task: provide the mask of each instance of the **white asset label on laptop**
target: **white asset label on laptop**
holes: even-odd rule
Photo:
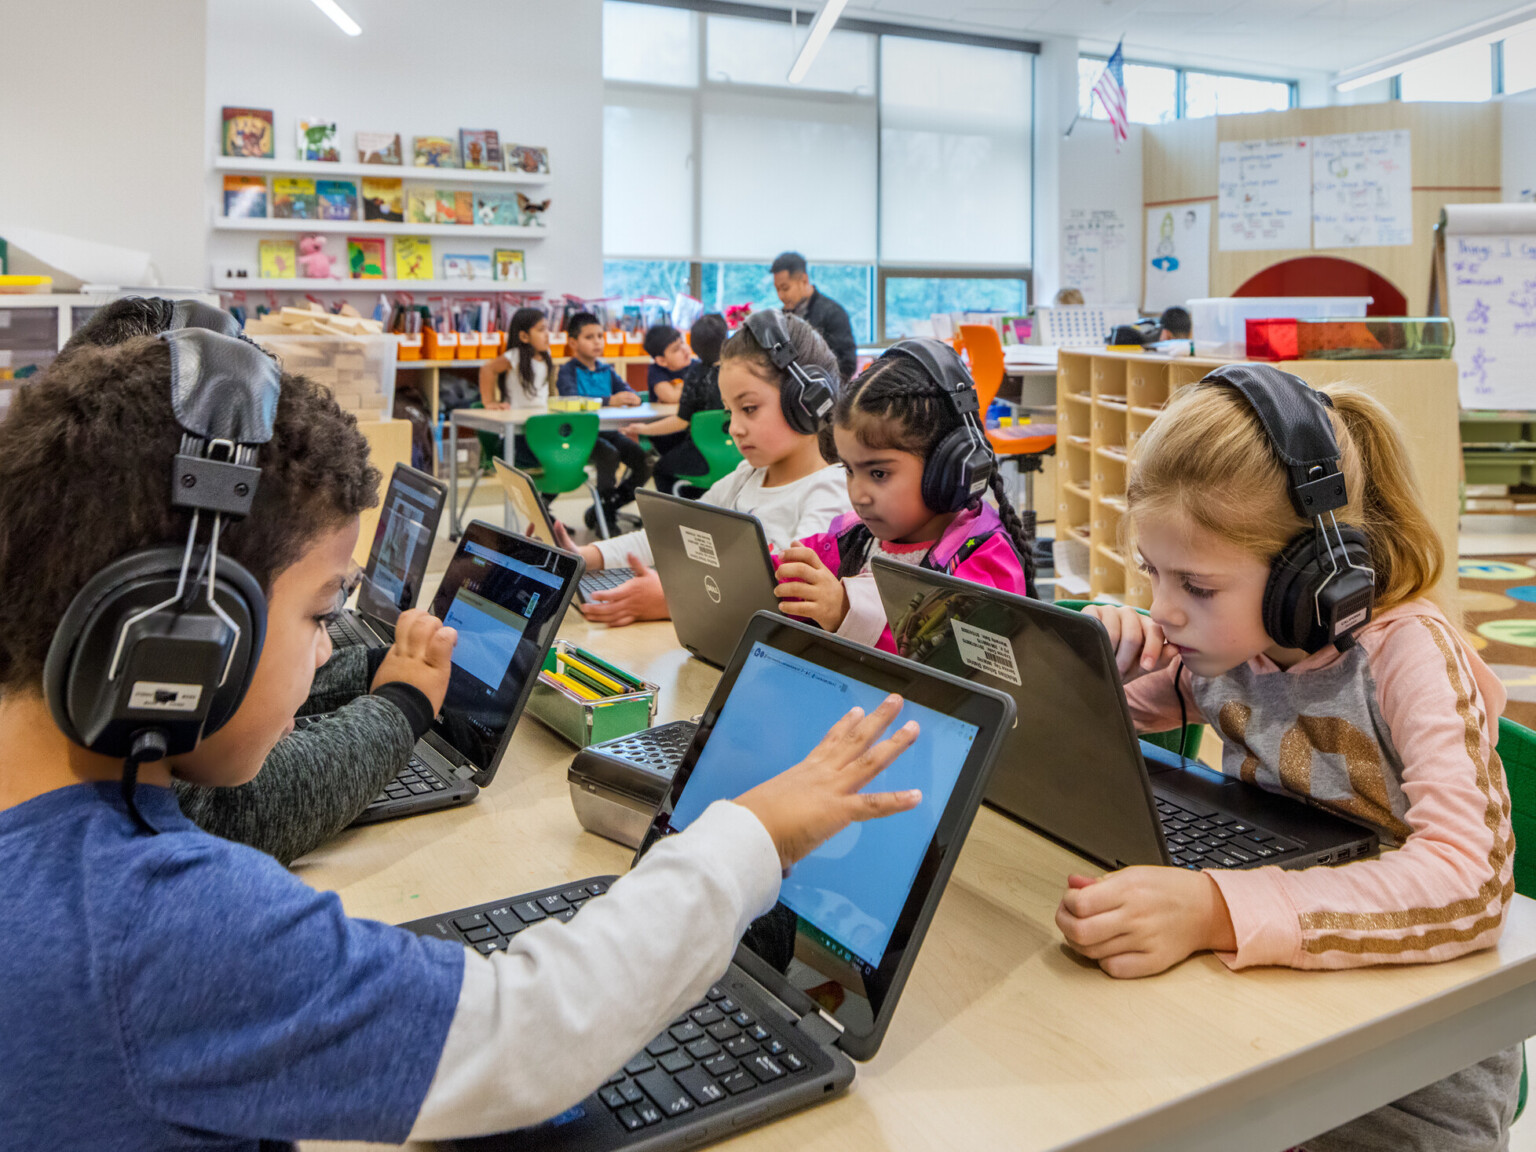
[[[959,620],[950,621],[961,661],[970,668],[1010,682],[1016,686],[1021,686],[1021,678],[1011,644],[1007,637],[990,632]]]
[[[717,551],[711,533],[686,526],[680,525],[679,528],[686,554],[692,560],[716,568],[720,567]]]

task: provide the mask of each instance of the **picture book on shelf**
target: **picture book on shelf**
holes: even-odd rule
[[[453,255],[445,254],[443,258],[443,278],[452,280],[485,281],[492,281],[492,269],[491,258],[486,255],[463,254]]]
[[[262,176],[226,175],[224,179],[224,213],[225,217],[262,218],[267,217],[267,187],[266,178]]]
[[[349,237],[347,242],[348,254],[348,268],[350,277],[356,279],[384,279],[385,249],[385,241],[381,238]]]
[[[433,262],[431,242],[429,238],[401,236],[395,239],[396,278],[401,280],[420,279],[424,280],[433,278]]]
[[[238,108],[225,106],[222,110],[223,128],[222,139],[223,155],[234,157],[261,158],[274,159],[273,112],[269,109]]]
[[[356,135],[356,142],[360,162],[365,164],[402,165],[401,137],[397,134],[359,131]]]
[[[261,279],[287,279],[296,277],[297,261],[296,241],[290,240],[260,240],[259,245],[259,274]]]
[[[494,278],[499,281],[526,282],[526,268],[523,250],[496,249],[493,256]]]
[[[455,142],[449,138],[430,136],[416,136],[413,141],[414,167],[458,168],[459,164]]]
[[[519,172],[526,174],[548,174],[550,170],[548,149],[544,147],[525,146],[508,144],[504,150],[505,170]]]
[[[399,222],[404,221],[403,184],[401,178],[362,177],[362,197],[363,219],[368,220]]]
[[[466,190],[456,190],[454,194],[454,222],[461,225],[474,225],[473,193]]]
[[[514,193],[483,192],[475,194],[474,223],[484,226],[515,226],[521,224],[521,213]]]
[[[434,211],[436,222],[448,224],[456,223],[456,195],[453,190],[437,189],[435,193],[435,204]]]
[[[356,218],[357,196],[357,185],[349,180],[318,180],[316,185],[319,219],[328,220],[352,220]]]
[[[273,180],[273,214],[274,218],[314,220],[318,218],[318,209],[316,183],[314,179],[278,177]]]
[[[437,193],[435,189],[417,187],[413,186],[407,190],[406,222],[415,223],[437,223]]]
[[[333,121],[314,119],[298,119],[297,126],[298,159],[306,161],[340,162],[337,124]]]
[[[461,129],[459,134],[463,167],[467,169],[483,169],[500,170],[502,166],[502,157],[498,134],[495,130],[473,130]]]
[[[536,226],[543,227],[545,223],[543,216],[544,212],[550,207],[552,201],[549,197],[541,201],[534,201],[521,192],[517,192],[516,197],[520,212],[520,218],[519,223],[524,226]]]

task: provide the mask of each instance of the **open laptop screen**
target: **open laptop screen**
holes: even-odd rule
[[[404,466],[397,466],[385,494],[358,601],[358,612],[392,625],[401,613],[416,603],[445,498],[445,488],[430,476]]]
[[[448,691],[434,731],[473,763],[479,773],[493,773],[500,752],[526,698],[582,570],[579,559],[477,521],[468,527],[433,601],[431,612],[458,631]]]

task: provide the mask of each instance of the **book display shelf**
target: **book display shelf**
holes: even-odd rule
[[[1058,565],[1088,580],[1090,597],[1149,608],[1152,590],[1124,539],[1126,476],[1140,440],[1172,395],[1228,361],[1208,358],[1173,358],[1134,352],[1063,348],[1059,353],[1057,381],[1058,462],[1057,505]],[[1282,361],[1278,366],[1316,387],[1340,382],[1358,386],[1384,403],[1401,423],[1423,498],[1448,558],[1457,555],[1459,455],[1456,363],[1449,360]],[[1440,589],[1455,594],[1455,565],[1450,563]]]

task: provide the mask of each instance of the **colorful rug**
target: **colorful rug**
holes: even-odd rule
[[[1464,624],[1482,658],[1499,677],[1509,694],[1505,715],[1522,725],[1536,730],[1536,553],[1460,558],[1458,568]]]

